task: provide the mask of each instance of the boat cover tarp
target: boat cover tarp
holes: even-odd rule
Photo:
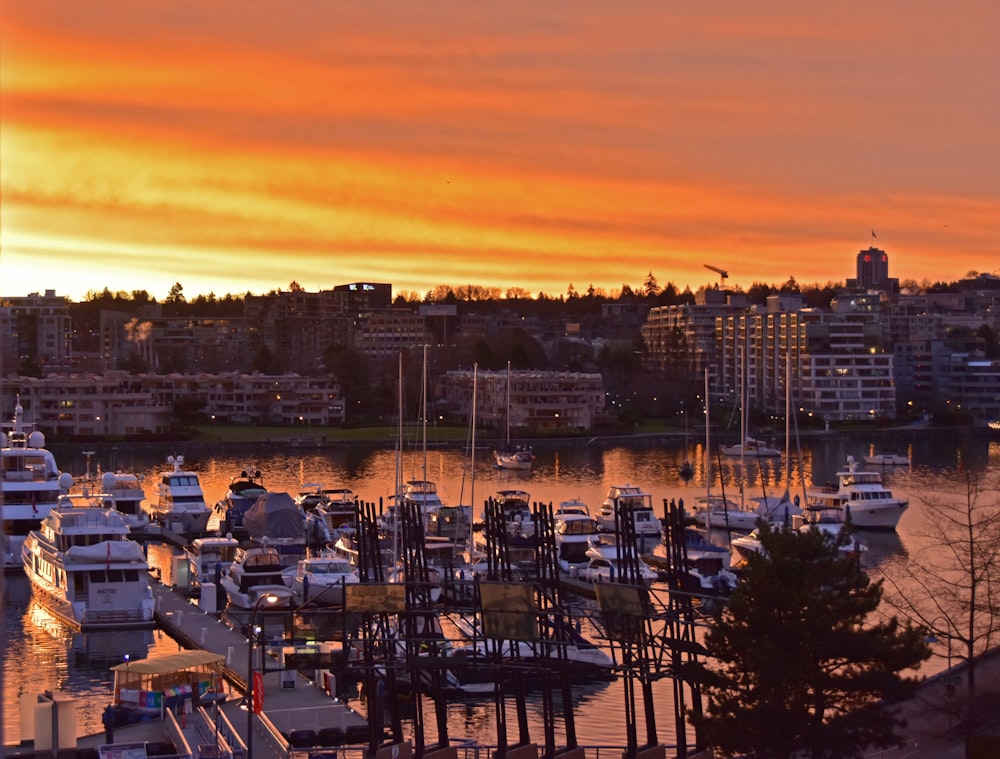
[[[190,668],[216,664],[225,661],[226,656],[203,650],[187,650],[181,652],[124,662],[111,667],[111,671],[126,671],[130,673],[149,674],[165,674]]]
[[[267,492],[259,497],[252,507],[244,515],[244,525],[248,532],[250,540],[255,542],[283,540],[305,541],[306,532],[303,512],[287,492]]]
[[[73,561],[95,563],[130,562],[136,561],[144,563],[146,559],[141,545],[133,541],[105,541],[92,545],[84,546],[78,545],[69,547],[66,552],[66,561]]]

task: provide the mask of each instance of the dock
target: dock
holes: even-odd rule
[[[253,743],[253,757],[286,757],[307,746],[312,754],[343,744],[368,742],[368,722],[364,715],[336,697],[329,678],[309,679],[300,672],[281,669],[276,659],[268,658],[265,662],[262,712],[258,717],[249,715],[243,700],[252,672],[247,638],[215,614],[205,611],[179,592],[151,578],[150,584],[156,599],[156,620],[159,628],[178,641],[178,648],[202,649],[225,656],[224,674],[230,688],[229,696],[216,711],[215,705],[202,706],[184,714],[166,713],[163,719],[154,719],[113,728],[114,745],[174,745],[177,754],[198,757],[230,756],[247,759],[247,742]],[[77,738],[76,751],[97,750],[108,743],[105,733]],[[36,746],[8,747],[8,756],[35,755]],[[254,730],[253,739],[248,741],[250,728]],[[252,665],[254,673],[261,672],[257,665]],[[257,660],[261,656],[258,643]]]

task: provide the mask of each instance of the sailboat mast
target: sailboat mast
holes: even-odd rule
[[[705,452],[706,462],[705,466],[706,476],[706,495],[711,496],[712,472],[712,456],[710,440],[710,428],[711,424],[709,400],[709,377],[707,366],[704,371],[705,423]]]
[[[421,388],[422,408],[422,432],[423,454],[423,480],[427,480],[427,345],[425,344],[423,348],[422,390]]]
[[[508,359],[507,366],[507,370],[505,384],[505,415],[506,419],[505,444],[509,451],[510,441],[510,387],[511,363]]]
[[[469,555],[471,558],[473,546],[473,531],[471,528],[476,503],[475,496],[475,460],[476,432],[477,392],[477,386],[478,364],[474,362],[473,373],[472,406],[471,429],[470,442],[471,440],[470,463],[470,468],[471,472],[470,481],[470,499],[469,516],[468,549]]]

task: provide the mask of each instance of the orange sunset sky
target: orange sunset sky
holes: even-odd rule
[[[719,281],[704,263],[727,269],[730,284],[842,281],[854,275],[855,253],[873,243],[889,252],[892,277],[952,281],[971,271],[1000,273],[1000,5],[994,0],[898,0],[815,4],[786,0],[700,2],[552,0],[365,2],[329,0],[4,0],[0,5],[0,118],[0,296],[52,290],[80,301],[91,290],[147,290],[160,300],[177,281],[187,296],[284,290],[293,279],[312,292],[352,281],[386,282],[421,294],[439,284],[515,287],[556,296],[593,285],[610,294],[647,276],[693,288]]]

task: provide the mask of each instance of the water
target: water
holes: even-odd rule
[[[496,470],[487,450],[477,451],[473,478],[466,453],[456,448],[406,451],[402,458],[403,477],[436,480],[445,503],[480,503],[499,488],[520,487],[531,493],[533,500],[552,502],[579,497],[596,510],[612,484],[636,483],[651,493],[658,508],[665,499],[692,499],[705,492],[704,443],[690,440],[686,451],[681,438],[608,446],[595,442],[536,448],[535,469],[527,472]],[[101,733],[101,714],[111,695],[110,668],[128,654],[133,658],[178,649],[177,643],[160,632],[73,633],[32,601],[28,581],[19,574],[6,575],[3,591],[3,613],[7,639],[3,651],[3,744],[19,742],[18,695],[58,689],[78,697],[78,734]],[[267,488],[297,493],[305,482],[350,488],[365,501],[377,502],[395,489],[396,452],[359,446],[328,448],[277,442],[252,448],[226,449],[220,446],[116,447],[93,446],[92,469],[120,468],[145,475],[147,497],[154,497],[155,483],[168,454],[184,453],[185,467],[198,471],[209,504],[222,497],[232,476],[250,466],[261,469]],[[902,555],[919,544],[923,514],[919,498],[952,489],[958,467],[1000,471],[1000,442],[979,436],[937,431],[908,431],[852,435],[832,434],[803,439],[801,453],[792,459],[791,493],[802,492],[802,482],[829,482],[848,457],[890,449],[911,455],[913,469],[887,470],[885,478],[898,494],[911,496],[911,505],[894,534],[868,534],[868,563],[874,573],[887,557]],[[622,682],[615,680],[573,690],[578,740],[584,744],[621,745],[624,741],[625,709]],[[474,736],[484,743],[495,742],[496,728],[492,705],[488,700],[450,703],[447,714],[451,737]],[[745,497],[782,492],[787,484],[783,458],[746,463]],[[656,685],[657,733],[663,742],[674,743],[671,682],[666,679]],[[739,460],[712,461],[714,492],[724,488],[728,496],[739,498],[741,478]],[[81,476],[88,467],[82,448],[53,446],[61,469]],[[150,560],[167,575],[172,550],[163,546],[150,546]],[[542,741],[540,700],[530,703],[532,739]],[[695,477],[686,485],[677,473],[685,456],[695,464]],[[429,739],[433,740],[433,713],[427,712]]]

